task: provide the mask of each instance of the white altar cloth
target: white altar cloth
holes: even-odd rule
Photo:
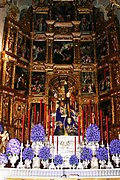
[[[57,169],[53,170],[45,169],[26,169],[8,168],[0,168],[0,180],[6,180],[8,178],[18,178],[16,177],[23,178],[38,178],[42,177],[49,178],[49,177],[56,178],[62,178],[64,177],[69,178],[71,177],[79,179],[80,178],[101,178],[120,178],[120,168],[112,169],[85,169],[81,170],[77,169],[63,169],[59,170]]]

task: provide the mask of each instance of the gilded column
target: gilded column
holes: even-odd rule
[[[2,107],[3,97],[2,92],[0,92],[0,122],[2,122]]]
[[[10,111],[9,113],[10,125],[14,124],[13,123],[13,98],[15,97],[11,96],[10,97]]]
[[[112,112],[112,124],[116,123],[115,122],[115,109],[114,102],[114,98],[112,96],[111,100]]]

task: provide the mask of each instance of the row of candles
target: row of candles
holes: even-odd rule
[[[80,143],[80,137],[82,133],[82,140],[84,140],[85,132],[85,131],[89,124],[95,123],[94,120],[95,119],[91,116],[93,115],[91,105],[91,101],[89,101],[89,107],[88,109],[86,105],[84,109],[82,109],[82,115],[81,119],[79,115],[77,118],[78,124],[78,143]],[[54,145],[54,139],[55,121],[55,116],[52,116],[51,118],[51,110],[48,110],[48,125],[47,123],[48,130],[48,142],[50,138],[50,135],[52,135],[52,142]],[[42,103],[42,98],[40,101],[39,114],[39,119],[37,123],[36,119],[37,119],[36,113],[36,105],[35,103],[34,110],[34,115],[33,120],[34,118],[34,124],[41,123],[42,121],[42,105],[44,105],[44,121],[43,125],[46,131],[46,113],[47,111],[46,106],[47,105]],[[101,109],[100,112],[100,123],[101,139],[102,144],[103,142],[103,113]],[[31,123],[31,119],[30,108],[28,111],[28,141],[30,137]],[[22,142],[24,141],[25,129],[25,118],[23,114],[22,121]],[[106,139],[108,144],[108,134],[109,129],[108,128],[108,116],[106,116]],[[97,111],[96,105],[94,108],[94,115],[96,120],[96,124],[98,125],[98,121],[97,114],[96,109]],[[90,118],[90,122],[88,122],[88,117]],[[52,121],[51,123],[51,119],[52,117]],[[52,128],[51,130],[51,126],[52,124]]]

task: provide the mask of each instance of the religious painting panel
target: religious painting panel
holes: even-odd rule
[[[81,93],[83,94],[88,93],[86,94],[91,93],[96,93],[95,80],[95,73],[93,72],[81,72]]]
[[[46,31],[47,27],[46,20],[48,19],[48,15],[45,11],[45,13],[40,14],[42,13],[38,13],[34,14],[34,31],[40,33],[44,33]]]
[[[81,42],[80,49],[81,59],[81,63],[84,63],[82,64],[87,63],[94,63],[94,47],[92,42]]]
[[[15,79],[14,88],[20,92],[24,94],[25,92],[25,94],[28,93],[28,89],[29,79],[29,74],[27,69],[17,66],[16,65]]]
[[[25,36],[19,33],[18,32],[18,36],[17,49],[17,55],[20,57],[25,58],[26,51],[26,47]]]
[[[45,72],[32,72],[32,87],[31,88],[32,94],[42,94],[42,96],[45,92]]]
[[[78,19],[80,22],[80,31],[92,31],[92,27],[93,29],[92,24],[92,17],[90,13],[79,13],[78,15]]]
[[[109,72],[109,68],[104,68],[106,69],[102,69],[98,70],[98,79],[99,93],[105,93],[105,92],[110,90],[110,79]]]
[[[37,61],[38,62],[42,63],[45,62],[46,56],[46,42],[44,41],[34,41],[33,52],[33,62]]]
[[[5,86],[11,87],[12,83],[12,75],[13,67],[13,63],[9,61],[6,62],[6,66],[5,79]]]
[[[53,56],[53,63],[58,64],[72,64],[73,62],[74,57],[73,53],[74,55],[73,48],[73,42],[71,41],[54,41]]]
[[[98,62],[101,62],[102,61],[102,57],[103,59],[108,53],[107,40],[107,36],[105,32],[103,32],[103,35],[97,38],[96,39],[96,54]]]
[[[71,2],[55,2],[54,5],[52,13],[53,11],[53,18],[54,20],[64,22],[62,21],[67,22],[73,20],[75,19],[73,19],[74,17],[74,10],[73,3]]]
[[[10,33],[8,37],[8,51],[12,53],[14,53],[15,49],[15,44],[16,40],[15,42],[16,36],[16,34],[17,30],[13,27],[11,25],[10,32]]]

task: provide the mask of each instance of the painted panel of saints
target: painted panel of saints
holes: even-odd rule
[[[32,94],[42,94],[40,93],[44,94],[45,90],[45,73],[43,72],[32,72],[32,87],[31,88]]]
[[[92,26],[92,21],[91,14],[83,13],[85,14],[79,14],[78,19],[81,21],[80,26],[80,31],[91,31],[93,27]]]
[[[91,42],[81,42],[80,50],[81,56],[81,63],[93,63],[94,61],[94,50],[93,43]]]
[[[35,32],[44,33],[45,32],[47,27],[46,24],[45,20],[47,20],[48,15],[46,14],[34,14],[34,30]]]
[[[24,93],[27,93],[28,91],[28,87],[29,77],[28,70],[24,68],[18,66],[16,67],[15,82],[14,87],[15,89]]]
[[[58,64],[72,64],[73,62],[73,42],[67,42],[63,41],[65,42],[61,41],[56,41],[54,42],[53,57],[53,63]]]
[[[46,42],[44,41],[36,41],[34,42],[33,51],[33,63],[34,61],[41,62],[39,63],[45,62],[46,54]]]
[[[95,80],[95,73],[93,72],[81,72],[81,77],[82,87],[81,92],[84,93],[96,93]]]

